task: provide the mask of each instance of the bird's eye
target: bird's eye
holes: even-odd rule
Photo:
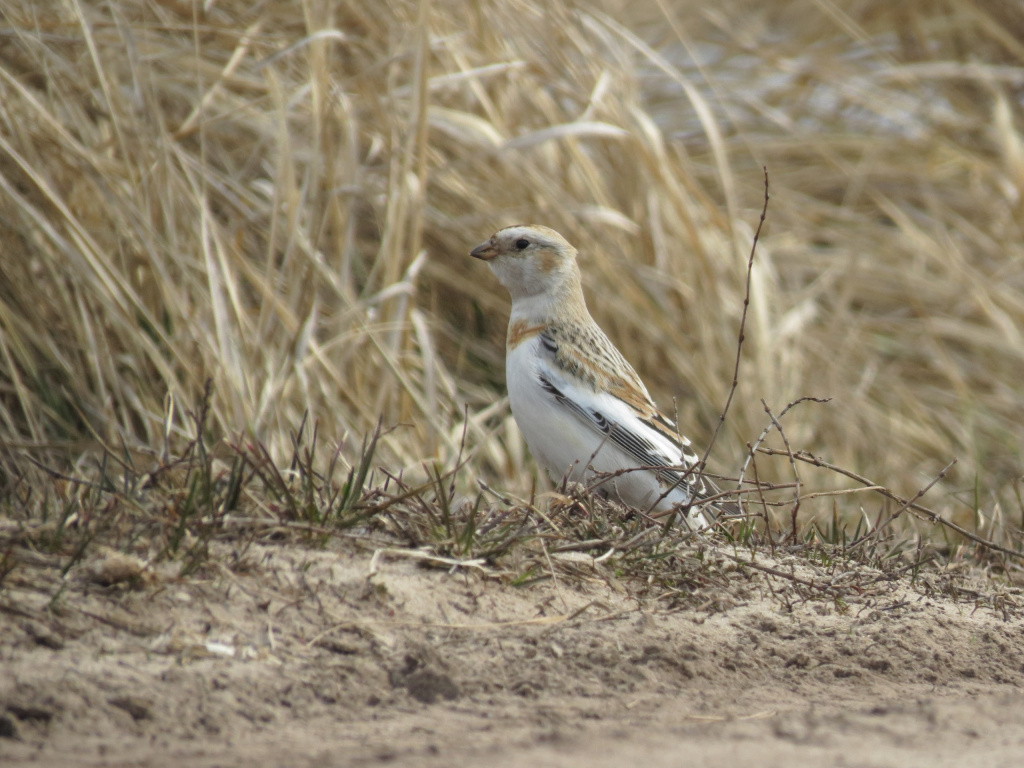
[[[526,249],[530,244],[529,240],[525,239],[518,239],[515,243],[515,248],[519,251]]]

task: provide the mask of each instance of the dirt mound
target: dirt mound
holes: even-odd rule
[[[787,597],[787,579],[743,568],[741,599],[722,611],[720,600],[703,609],[632,598],[601,563],[577,564],[590,578],[558,579],[518,588],[475,573],[424,568],[414,559],[345,546],[328,552],[290,545],[249,547],[243,557],[223,545],[201,575],[183,579],[167,569],[133,583],[101,586],[97,560],[73,571],[62,581],[54,568],[17,569],[7,577],[0,626],[0,749],[6,765],[189,765],[470,764],[483,756],[494,765],[531,764],[669,764],[684,751],[695,762],[745,758],[763,765],[912,764],[918,757],[942,766],[958,755],[1008,760],[1024,746],[1024,634],[1020,620],[897,581],[861,605]]]

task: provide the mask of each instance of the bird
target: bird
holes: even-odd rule
[[[703,529],[714,523],[715,511],[700,502],[719,491],[702,473],[690,441],[680,434],[674,422],[658,410],[641,378],[591,316],[584,297],[576,249],[554,229],[539,225],[514,225],[499,230],[469,253],[473,257],[485,261],[510,295],[512,304],[506,339],[506,383],[513,416],[534,457],[556,483],[562,480],[587,484],[637,510],[660,513],[681,512],[680,518],[691,530]]]

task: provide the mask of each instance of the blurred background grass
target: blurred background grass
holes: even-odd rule
[[[910,496],[955,456],[961,461],[926,500],[952,518],[983,530],[1022,522],[1018,480],[1024,466],[1024,114],[1024,15],[1018,2],[790,0],[687,3],[454,2],[447,0],[90,1],[8,0],[0,11],[0,438],[7,482],[24,453],[57,446],[72,459],[100,442],[159,453],[169,433],[190,434],[189,409],[212,378],[212,437],[249,435],[284,457],[304,415],[351,460],[380,415],[392,429],[380,441],[378,460],[395,471],[433,457],[450,465],[467,428],[468,475],[525,495],[537,473],[508,413],[502,370],[508,297],[468,250],[501,226],[522,222],[552,225],[578,246],[591,310],[696,445],[707,443],[731,384],[749,246],[764,196],[761,166],[769,168],[772,200],[754,271],[739,389],[712,458],[713,468],[734,476],[750,443],[768,422],[760,398],[776,413],[799,396],[832,397],[828,405],[803,404],[786,417],[788,441]],[[816,488],[844,487],[843,479],[804,468],[804,482]],[[760,477],[789,478],[787,461],[761,459]]]

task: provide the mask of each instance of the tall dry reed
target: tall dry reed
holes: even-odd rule
[[[803,394],[833,398],[829,405],[800,405],[784,421],[789,441],[910,494],[955,455],[961,462],[930,498],[957,517],[978,513],[978,525],[1021,520],[1014,485],[1024,466],[1024,141],[1024,15],[1014,3],[807,1],[705,4],[427,1],[107,2],[9,0],[0,13],[0,432],[6,459],[44,443],[79,451],[95,440],[159,450],[167,430],[189,433],[185,412],[213,379],[212,425],[224,435],[252,434],[283,455],[305,412],[323,435],[354,449],[380,416],[393,429],[381,441],[381,460],[396,469],[456,454],[465,428],[471,471],[525,494],[535,470],[509,416],[501,375],[507,298],[485,269],[467,258],[467,250],[500,226],[520,222],[547,223],[578,244],[591,311],[698,445],[710,435],[731,383],[749,243],[763,195],[761,165],[771,176],[770,220],[755,263],[739,390],[712,459],[716,468],[733,474],[768,416]],[[760,459],[761,477],[787,478],[788,463]],[[830,487],[840,479],[820,474],[804,481]]]

